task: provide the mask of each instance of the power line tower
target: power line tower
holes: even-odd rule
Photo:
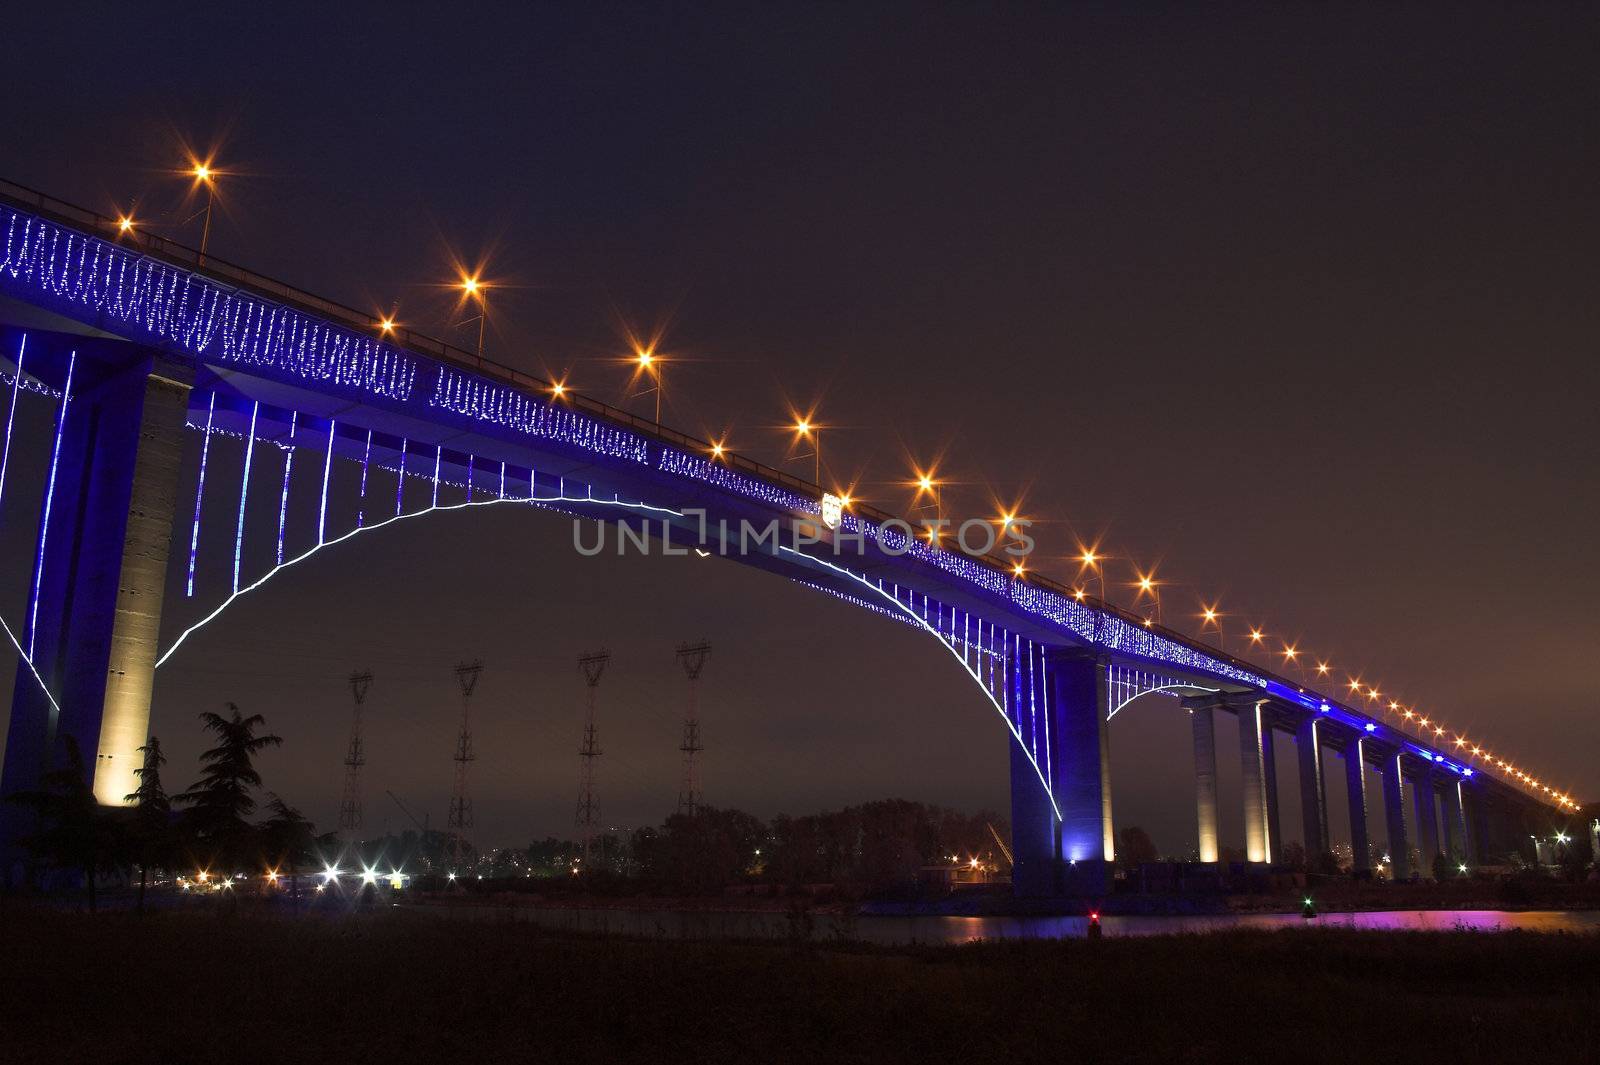
[[[467,784],[469,764],[475,759],[472,743],[470,716],[470,701],[483,667],[481,660],[457,663],[454,671],[461,694],[462,704],[462,716],[456,752],[454,758],[456,765],[453,791],[450,803],[447,826],[452,834],[452,860],[457,873],[464,857],[466,831],[473,826],[473,807]]]
[[[346,768],[338,824],[339,829],[349,842],[359,844],[363,818],[362,769],[365,764],[364,748],[362,736],[362,708],[374,675],[370,671],[349,674],[348,681],[353,700],[353,721],[347,753],[344,763]]]
[[[597,688],[611,657],[609,651],[602,650],[579,656],[579,664],[586,683],[586,705],[584,737],[580,750],[581,764],[580,790],[576,808],[576,826],[582,837],[582,856],[584,869],[588,871],[592,844],[599,818],[599,810],[596,794],[596,760],[602,753],[598,745],[596,721]]]
[[[683,754],[683,774],[678,799],[678,813],[694,818],[701,801],[701,794],[697,756],[703,749],[700,740],[697,697],[699,679],[711,651],[709,642],[702,640],[697,643],[680,644],[677,649],[677,657],[689,681],[687,707],[680,750]]]

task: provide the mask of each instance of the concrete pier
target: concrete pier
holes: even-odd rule
[[[1319,732],[1320,720],[1314,716],[1308,716],[1303,720],[1296,734],[1304,840],[1308,861],[1312,861],[1330,849],[1326,790]]]
[[[1210,707],[1190,710],[1194,745],[1199,861],[1206,863],[1216,863],[1219,859],[1217,776],[1214,711]]]
[[[1381,769],[1383,797],[1387,827],[1391,875],[1395,881],[1408,879],[1411,873],[1409,857],[1409,843],[1406,830],[1403,781],[1400,755],[1392,755],[1385,758]]]
[[[70,736],[93,769],[95,797],[104,804],[121,804],[135,787],[139,748],[146,740],[190,376],[188,369],[114,343],[81,338],[53,356],[61,369],[72,368],[72,393],[51,446],[60,450],[39,531],[39,585],[26,636],[36,667],[55,696],[54,705],[28,669],[18,669],[2,775],[6,791],[28,790],[61,759],[65,738]],[[6,840],[14,844],[22,815],[0,808]]]
[[[1107,720],[1108,700],[1106,669],[1101,657],[1076,651],[1062,649],[1045,655],[1043,683],[1049,715],[1048,758],[1041,749],[1041,766],[1047,766],[1060,815],[1059,822],[1034,766],[1009,735],[1011,773],[1014,853],[1013,882],[1017,894],[1034,897],[1066,893],[1101,894],[1109,889],[1115,851],[1111,813],[1111,786]]]
[[[1372,869],[1371,845],[1367,822],[1368,808],[1366,782],[1364,768],[1364,753],[1365,737],[1355,736],[1348,741],[1344,753],[1350,827],[1354,870],[1363,871]]]
[[[1420,866],[1419,872],[1426,876],[1432,875],[1434,860],[1440,854],[1435,782],[1431,769],[1425,769],[1413,780],[1413,800]]]
[[[1244,829],[1247,861],[1254,863],[1267,863],[1271,857],[1263,745],[1262,704],[1256,703],[1239,709],[1238,717],[1241,757],[1241,780],[1243,796]]]
[[[1275,753],[1274,732],[1263,710],[1261,733],[1263,791],[1265,803],[1268,849],[1267,861],[1280,860],[1282,856],[1283,840],[1279,810],[1277,771]]]

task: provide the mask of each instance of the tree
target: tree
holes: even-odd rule
[[[269,796],[268,808],[272,815],[261,827],[261,833],[269,860],[274,868],[281,866],[286,867],[290,876],[291,896],[297,905],[299,900],[298,871],[300,864],[314,859],[318,842],[313,825],[300,811],[288,805],[275,793]]]
[[[112,812],[102,808],[96,799],[77,743],[71,735],[64,737],[65,764],[42,775],[38,790],[14,794],[7,799],[32,810],[40,823],[37,831],[22,841],[33,857],[59,869],[74,871],[83,876],[90,912],[97,911],[96,875],[122,868],[123,834]]]
[[[158,738],[152,734],[146,744],[137,750],[144,756],[142,766],[135,773],[139,780],[137,789],[124,798],[135,807],[129,827],[130,852],[137,860],[140,872],[137,906],[139,913],[144,911],[148,869],[153,862],[169,863],[174,850],[170,818],[171,803],[161,780],[160,768],[166,761]]]
[[[200,779],[176,798],[189,806],[188,819],[208,859],[223,866],[224,875],[232,875],[232,865],[245,859],[254,829],[246,819],[257,807],[251,790],[261,786],[261,778],[254,766],[254,757],[267,747],[282,745],[281,736],[255,734],[266,723],[260,714],[243,717],[235,704],[227,703],[231,718],[208,711],[199,714],[205,728],[217,735],[217,745],[201,755],[202,770]]]
[[[1140,864],[1159,862],[1159,852],[1146,831],[1138,826],[1128,826],[1122,830],[1117,851],[1117,859],[1129,870],[1137,869]]]

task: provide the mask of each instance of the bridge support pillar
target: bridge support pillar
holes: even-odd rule
[[[146,742],[189,385],[189,371],[143,358],[97,377],[84,358],[76,360],[72,396],[59,427],[54,485],[48,492],[48,520],[40,523],[41,561],[37,599],[31,599],[23,643],[33,648],[33,664],[57,700],[54,707],[25,663],[18,667],[0,792],[34,788],[42,774],[58,763],[65,737],[73,737],[92,772],[95,797],[103,804],[119,804],[136,788],[137,749]],[[19,823],[0,809],[8,827]]]
[[[1467,787],[1463,782],[1460,793],[1464,818],[1467,823],[1468,859],[1473,864],[1488,864],[1493,852],[1488,832],[1488,822],[1484,797],[1480,791]]]
[[[1199,860],[1204,863],[1216,863],[1219,859],[1217,778],[1214,711],[1208,707],[1191,709],[1195,765]]]
[[[1267,829],[1268,861],[1273,862],[1282,859],[1283,841],[1281,827],[1275,746],[1275,734],[1270,724],[1263,719],[1261,734],[1263,781]]]
[[[1372,867],[1372,856],[1367,821],[1368,806],[1364,759],[1365,736],[1356,736],[1348,740],[1344,753],[1352,852],[1352,871],[1357,873],[1370,871]]]
[[[1017,895],[1102,894],[1109,889],[1114,855],[1108,734],[1108,695],[1105,663],[1091,653],[1072,650],[1052,650],[1044,656],[1043,709],[1049,726],[1038,735],[1038,768],[1014,739],[1010,739],[1013,824],[1013,885]],[[1041,773],[1050,781],[1056,802],[1054,809],[1040,779]],[[1032,750],[1033,732],[1024,734]]]
[[[1308,862],[1314,865],[1317,859],[1330,849],[1329,838],[1327,799],[1319,730],[1321,722],[1317,716],[1307,716],[1301,723],[1296,733],[1304,839]]]
[[[1403,783],[1400,754],[1385,757],[1382,770],[1382,788],[1387,826],[1391,876],[1396,882],[1410,878],[1409,846],[1405,820]]]
[[[1443,777],[1440,795],[1441,811],[1442,853],[1453,863],[1467,860],[1466,828],[1461,803],[1461,783],[1456,777]],[[1451,874],[1457,872],[1452,865]]]
[[[1246,851],[1247,860],[1252,863],[1265,863],[1271,861],[1271,847],[1265,754],[1271,749],[1266,747],[1263,738],[1265,729],[1261,702],[1239,709],[1238,717],[1241,754],[1241,773]]]
[[[1435,858],[1440,854],[1435,778],[1431,769],[1424,769],[1413,783],[1413,801],[1419,853],[1419,872],[1425,876],[1432,876]]]

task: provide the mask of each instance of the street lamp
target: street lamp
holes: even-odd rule
[[[1219,650],[1225,649],[1225,635],[1220,620],[1222,616],[1217,603],[1207,604],[1202,603],[1201,622],[1201,632],[1205,632],[1208,626],[1214,628],[1218,637],[1218,646]]]
[[[1137,579],[1134,585],[1136,592],[1135,601],[1136,605],[1147,596],[1154,602],[1153,619],[1155,623],[1159,624],[1163,621],[1159,588],[1161,583],[1155,579],[1155,570],[1146,573],[1136,570]]]
[[[812,451],[793,456],[800,459],[811,456],[814,460],[814,483],[821,485],[821,427],[812,420],[812,414],[796,415],[792,428],[797,440],[809,440],[812,445]]]
[[[664,360],[648,348],[636,349],[636,364],[635,379],[640,375],[648,376],[655,382],[651,388],[635,393],[633,398],[654,393],[655,397],[655,422],[659,426],[661,417],[661,405],[664,388],[661,365]]]
[[[1102,603],[1106,601],[1103,563],[1107,557],[1097,553],[1097,547],[1086,547],[1080,543],[1079,548],[1080,553],[1077,559],[1079,563],[1079,576],[1086,568],[1099,581],[1100,593],[1099,597]]]
[[[477,353],[480,358],[483,354],[487,313],[486,292],[489,286],[477,275],[463,273],[456,286],[462,292],[464,301],[476,300],[479,306],[479,314],[462,320],[458,325],[467,323],[475,319],[479,322]]]
[[[209,235],[214,199],[217,171],[211,166],[209,161],[192,160],[192,165],[188,172],[206,191],[206,202],[203,213],[204,217],[198,264],[203,266],[208,245]]]

